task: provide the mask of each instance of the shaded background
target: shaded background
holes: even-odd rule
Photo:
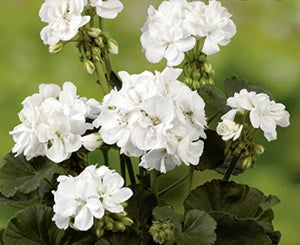
[[[243,176],[235,177],[234,180],[259,188],[266,194],[276,194],[283,202],[275,208],[275,227],[281,231],[283,235],[281,245],[299,245],[300,237],[300,145],[299,141],[300,137],[300,57],[300,0],[251,0],[247,1],[237,0],[226,0],[221,1],[233,15],[233,19],[237,26],[238,32],[229,45],[222,48],[220,53],[210,58],[216,72],[215,78],[218,86],[222,87],[222,82],[227,76],[235,74],[245,78],[253,84],[264,87],[275,95],[276,101],[286,104],[291,116],[291,127],[283,129],[278,129],[279,136],[277,141],[268,144],[262,137],[258,141],[265,146],[266,150],[265,154],[259,158],[254,169],[246,172]],[[17,113],[21,108],[21,102],[27,96],[38,91],[38,83],[56,83],[61,85],[65,81],[71,81],[75,83],[81,96],[93,97],[98,98],[98,88],[93,77],[85,73],[82,66],[78,61],[76,52],[71,45],[64,48],[63,52],[57,55],[48,54],[48,48],[42,44],[39,34],[44,24],[39,21],[38,12],[42,1],[34,0],[0,0],[0,31],[1,35],[0,42],[0,155],[1,159],[12,148],[13,142],[8,133],[13,127],[19,123]],[[141,46],[139,42],[140,30],[146,18],[146,10],[150,3],[157,6],[161,1],[153,0],[123,0],[125,8],[116,20],[108,20],[104,22],[104,28],[112,33],[113,37],[119,42],[120,54],[112,59],[114,71],[125,70],[131,73],[139,73],[145,70],[164,69],[165,62],[155,65],[147,62],[141,51]],[[13,216],[16,209],[5,206],[0,206],[0,226],[5,226],[9,217]],[[166,183],[175,179],[182,173],[180,167],[165,177]],[[216,175],[211,172],[196,175],[198,184]],[[168,197],[171,202],[176,202],[175,193],[170,193]],[[180,191],[185,195],[183,186]]]

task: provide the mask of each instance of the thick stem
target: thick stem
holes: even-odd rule
[[[102,151],[104,159],[105,166],[109,166],[109,162],[108,151],[107,149],[102,149]]]
[[[193,182],[194,171],[194,167],[192,166],[190,166],[188,172],[188,193],[192,190]]]
[[[237,165],[239,159],[243,152],[242,150],[241,153],[237,156],[234,155],[226,172],[223,178],[223,181],[227,181],[229,180],[231,175],[232,175],[233,171],[236,166],[236,163]]]
[[[95,68],[98,79],[101,87],[104,94],[105,95],[109,93],[110,92],[110,88],[109,88],[107,80],[105,74],[104,70],[101,63],[99,62],[101,61],[94,61]]]
[[[126,167],[125,160],[123,156],[123,155],[120,154],[119,157],[120,155],[120,168],[121,174],[124,180],[124,185],[126,185]]]
[[[165,195],[165,194],[174,189],[177,187],[187,179],[189,175],[187,173],[186,175],[171,185],[159,192],[158,195],[159,196]]]
[[[156,197],[158,194],[158,184],[157,171],[155,170],[151,170],[150,173],[150,177],[151,189],[153,193]]]
[[[135,176],[134,171],[130,157],[128,157],[124,155],[123,154],[126,163],[127,169],[128,171],[131,184],[136,184]]]

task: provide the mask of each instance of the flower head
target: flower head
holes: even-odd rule
[[[78,98],[75,85],[70,82],[65,82],[62,91],[58,85],[50,84],[48,85],[44,84],[40,85],[40,92],[26,98],[23,102],[23,108],[19,114],[21,124],[17,126],[10,133],[16,143],[12,151],[18,155],[23,153],[28,161],[37,156],[46,156],[54,162],[61,162],[67,159],[82,146],[82,137],[87,130],[93,128],[92,124],[87,122],[87,118],[94,119],[96,114],[99,113],[100,104],[93,99],[89,100],[85,98]]]
[[[91,228],[94,222],[94,218],[100,219],[104,216],[105,210],[107,210],[112,213],[119,213],[125,211],[121,204],[129,199],[133,193],[129,188],[123,187],[124,181],[120,175],[104,166],[97,168],[94,166],[89,166],[79,175],[75,177],[69,176],[60,176],[58,179],[59,184],[57,190],[53,192],[55,204],[53,208],[55,214],[53,218],[58,228],[62,229],[66,229],[70,226],[81,231],[85,231]]]
[[[167,68],[162,72],[157,72],[153,74],[147,71],[140,74],[130,75],[125,72],[118,73],[123,81],[123,85],[120,91],[114,90],[104,97],[100,115],[94,122],[94,127],[101,127],[99,131],[105,143],[110,144],[116,144],[121,150],[121,152],[129,156],[142,156],[141,166],[147,169],[154,169],[164,172],[168,171],[179,165],[183,162],[188,165],[197,165],[203,150],[203,142],[201,139],[205,138],[204,128],[206,125],[206,121],[204,109],[204,102],[200,96],[195,92],[190,90],[186,85],[177,80],[182,70],[177,69]]]
[[[222,122],[218,123],[217,130],[216,128],[217,133],[221,136],[224,141],[227,141],[231,139],[236,140],[239,138],[243,127],[243,125],[237,124],[237,123],[233,121],[228,119],[224,119]]]
[[[118,14],[122,11],[124,7],[122,3],[118,0],[89,0],[89,3],[91,6],[96,8],[97,15],[98,15],[103,18],[112,19],[116,18]]]
[[[90,20],[90,16],[83,16],[81,15],[86,4],[86,0],[46,0],[43,4],[40,10],[39,14],[42,21],[49,24],[41,30],[41,37],[44,43],[48,45],[54,45],[61,41],[67,41],[73,38],[77,33],[79,28],[87,24]]]

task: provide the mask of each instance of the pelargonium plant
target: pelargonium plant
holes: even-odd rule
[[[275,195],[266,196],[257,189],[230,181],[231,176],[241,174],[254,166],[256,157],[264,153],[264,147],[256,142],[255,137],[262,133],[268,141],[277,140],[276,128],[289,126],[289,115],[283,104],[276,102],[270,93],[235,76],[225,79],[224,92],[215,86],[213,68],[207,57],[220,51],[221,46],[227,46],[236,33],[236,27],[228,10],[216,0],[211,0],[206,3],[200,1],[170,0],[162,1],[157,9],[152,6],[148,7],[148,15],[142,30],[140,41],[147,60],[153,64],[165,59],[167,66],[161,71],[147,71],[137,74],[130,74],[126,71],[114,72],[109,57],[118,54],[118,44],[101,23],[107,19],[115,19],[125,6],[118,0],[45,0],[40,9],[41,20],[47,24],[40,33],[43,43],[49,46],[50,53],[58,53],[67,45],[74,45],[78,52],[85,71],[98,77],[94,86],[100,86],[102,92],[97,99],[80,97],[75,84],[71,82],[65,82],[62,88],[54,84],[41,84],[37,92],[24,99],[19,115],[20,123],[10,132],[15,143],[12,151],[5,156],[0,171],[0,202],[18,206],[22,208],[1,232],[0,244],[45,245],[77,245],[84,244],[107,245],[139,244],[194,245],[265,245],[279,244],[281,232],[274,230],[272,223],[274,215],[272,207],[280,201]],[[172,207],[165,195],[185,182],[187,189],[180,209]],[[211,180],[193,189],[195,171],[204,171],[209,169],[219,173],[219,178]],[[173,183],[165,184],[163,176],[180,165],[185,174]],[[111,152],[119,156],[119,160],[112,156]]]

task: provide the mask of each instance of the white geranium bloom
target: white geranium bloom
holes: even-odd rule
[[[236,34],[236,27],[232,20],[230,19],[231,15],[226,8],[221,6],[221,3],[215,0],[210,0],[208,5],[206,5],[203,12],[200,6],[200,13],[203,17],[203,23],[199,22],[200,26],[194,30],[194,34],[201,37],[206,36],[203,47],[202,52],[208,55],[212,55],[220,51],[219,45],[225,46],[229,43],[231,38]]]
[[[157,11],[153,6],[149,6],[147,20],[142,29],[141,43],[147,59],[153,63],[157,63],[166,57],[168,66],[175,66],[180,64],[184,58],[184,52],[191,50],[195,44],[195,38],[191,36],[189,32],[185,27],[185,19],[186,9],[190,7],[186,0],[171,0],[162,2]]]
[[[112,19],[116,18],[119,13],[122,12],[122,11],[124,7],[122,3],[118,0],[89,0],[89,3],[91,6],[96,8],[97,15],[98,15],[103,18]]]
[[[233,139],[233,141],[237,140],[240,136],[243,126],[244,125],[237,124],[237,123],[233,121],[228,119],[224,119],[222,122],[218,123],[218,125],[216,131],[222,138],[225,141],[229,141],[227,140]]]
[[[43,4],[40,10],[39,15],[42,21],[49,24],[41,30],[41,37],[45,45],[53,45],[57,44],[60,40],[67,41],[73,38],[77,33],[79,28],[87,24],[90,20],[90,16],[82,16],[81,14],[86,4],[86,0],[46,0]]]
[[[289,126],[289,119],[290,115],[285,109],[284,105],[280,103],[275,103],[275,101],[271,100],[267,94],[263,93],[250,92],[243,88],[239,93],[235,93],[234,96],[227,99],[227,105],[231,107],[232,109],[222,116],[223,121],[227,120],[233,121],[237,113],[244,114],[249,113],[251,123],[254,128],[258,128],[262,129],[267,140],[270,141],[277,139],[276,126],[286,127]],[[223,122],[219,127],[220,135],[226,135],[226,127],[229,127],[230,125],[229,121],[225,123]],[[228,128],[228,134],[226,138],[230,136],[230,131]]]
[[[104,216],[105,210],[115,213],[123,212],[124,209],[121,203],[126,201],[133,195],[132,191],[128,188],[123,187],[124,181],[120,175],[104,166],[97,168],[94,166],[89,166],[79,175],[75,177],[69,176],[60,176],[58,179],[59,184],[57,190],[52,192],[54,196],[55,205],[53,206],[54,214],[53,219],[59,229],[66,229],[70,226],[81,231],[85,231],[91,228],[94,222],[94,218],[100,219]]]
[[[49,84],[51,85],[42,84],[39,89],[39,93],[28,97],[23,102],[23,108],[19,115],[21,124],[14,128],[12,132],[13,138],[16,143],[12,150],[17,156],[23,153],[27,160],[31,159],[38,156],[46,156],[54,162],[61,162],[67,159],[82,146],[82,135],[89,129],[93,129],[92,125],[85,120],[95,118],[95,110],[97,111],[100,105],[99,102],[89,100],[77,97],[75,85],[70,82],[65,82],[62,91],[57,85]],[[91,109],[91,103],[96,109]]]
[[[203,143],[202,139],[206,137],[204,130],[206,123],[204,108],[204,102],[200,96],[178,80],[177,79],[182,71],[179,69],[167,68],[162,72],[155,72],[155,75],[147,71],[140,74],[130,75],[126,72],[119,73],[123,83],[122,87],[120,91],[112,90],[109,94],[105,96],[103,101],[100,116],[94,120],[93,125],[100,128],[99,132],[106,144],[115,144],[119,147],[121,152],[129,156],[143,157],[140,166],[149,169],[155,169],[162,172],[168,171],[179,165],[182,162],[188,165],[198,163],[203,150]]]

